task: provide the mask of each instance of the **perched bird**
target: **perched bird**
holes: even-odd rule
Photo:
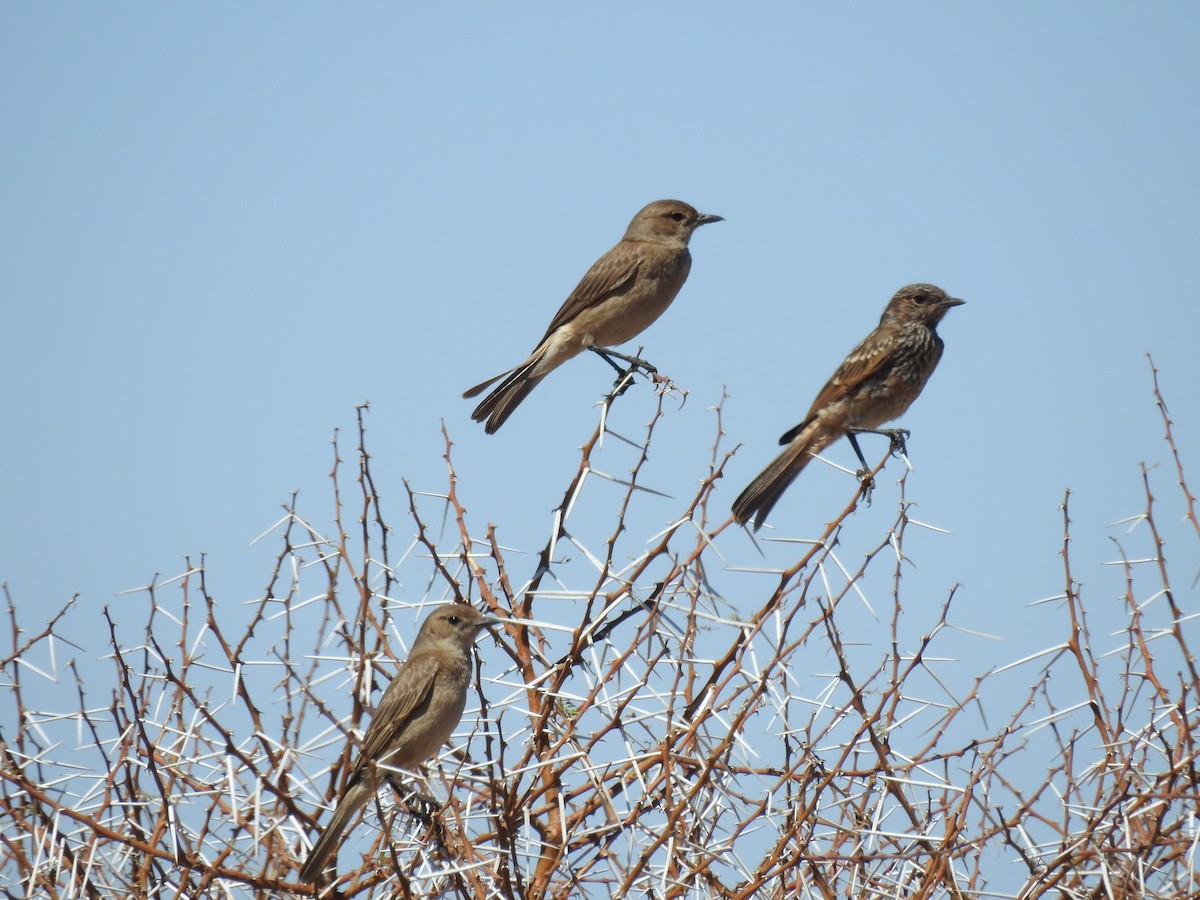
[[[930,284],[913,284],[900,289],[886,306],[877,329],[852,350],[816,398],[804,420],[779,438],[788,447],[737,497],[732,508],[737,523],[744,525],[753,517],[757,531],[786,488],[814,456],[842,436],[848,436],[865,471],[868,467],[854,435],[873,430],[903,414],[919,395],[941,358],[944,345],[935,328],[950,308],[965,303]]]
[[[525,362],[466,391],[463,398],[472,398],[500,379],[501,383],[481,401],[471,415],[475,421],[486,421],[485,430],[490,434],[498,430],[534,387],[553,370],[586,349],[595,350],[614,366],[613,355],[630,363],[643,362],[605,349],[626,342],[648,327],[667,309],[686,280],[692,263],[687,243],[698,226],[723,220],[721,216],[701,214],[689,204],[675,200],[656,200],[635,214],[621,241],[594,263],[554,316],[546,332]]]
[[[384,693],[367,730],[343,796],[300,873],[302,882],[315,881],[354,815],[397,768],[413,767],[433,756],[450,737],[462,717],[471,676],[471,648],[481,629],[497,623],[469,605],[457,603],[439,607],[424,620],[408,657]]]

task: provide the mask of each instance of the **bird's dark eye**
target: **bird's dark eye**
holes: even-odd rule
[[[456,625],[460,623],[460,619],[457,615],[453,615],[448,618],[448,622],[453,625]]]
[[[919,305],[923,305],[930,299],[928,295],[924,294],[917,294],[913,299],[914,302]]]
[[[682,222],[687,217],[681,212],[677,211],[669,214],[669,218],[676,222]]]

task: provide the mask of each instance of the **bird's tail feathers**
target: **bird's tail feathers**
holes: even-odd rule
[[[305,883],[312,883],[323,870],[329,857],[335,853],[342,834],[358,811],[374,793],[368,782],[370,780],[363,778],[348,788],[344,796],[339,802],[332,817],[311,851],[299,876],[300,880]]]
[[[481,422],[486,420],[485,431],[489,434],[495,433],[504,423],[516,408],[543,378],[545,374],[535,374],[536,369],[541,360],[541,353],[536,353],[517,367],[472,389],[463,396],[473,396],[503,377],[500,384],[480,402],[472,414],[472,419]]]
[[[484,381],[469,389],[462,394],[463,399],[469,399],[475,397],[497,381],[511,374],[516,369],[510,369]]]
[[[736,522],[745,526],[753,517],[755,532],[761,528],[770,512],[784,492],[813,458],[839,437],[839,432],[822,425],[820,418],[813,418],[788,432],[792,438],[789,444],[750,484],[735,500],[732,509]]]
[[[790,444],[807,426],[813,422],[815,416],[809,416],[809,417],[786,432],[780,437],[778,443],[782,445]]]
[[[746,525],[753,517],[755,532],[761,528],[770,512],[783,493],[805,466],[811,457],[804,445],[796,447],[790,446],[775,458],[739,495],[732,506],[733,515],[739,524]]]

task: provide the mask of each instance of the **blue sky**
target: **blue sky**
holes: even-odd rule
[[[1138,464],[1168,461],[1145,354],[1154,354],[1184,457],[1200,479],[1200,305],[1199,7],[1188,4],[657,4],[429,6],[279,4],[186,6],[6,4],[0,11],[0,168],[0,280],[4,295],[0,576],[29,625],[77,591],[87,611],[207,553],[210,590],[232,604],[260,594],[277,546],[248,547],[298,488],[304,513],[327,521],[333,430],[351,455],[355,404],[370,400],[369,441],[394,526],[404,526],[402,477],[423,491],[444,489],[443,421],[474,522],[500,522],[508,544],[536,551],[612,378],[601,361],[584,357],[555,372],[494,437],[470,421],[463,389],[522,360],[578,278],[647,201],[673,196],[727,219],[696,233],[692,274],[672,309],[642,336],[646,356],[691,393],[660,431],[649,471],[652,485],[683,499],[706,470],[720,396],[728,441],[742,444],[717,495],[723,509],[768,460],[847,350],[872,328],[892,291],[927,280],[968,301],[942,323],[948,351],[926,392],[906,417],[917,516],[953,533],[923,542],[919,576],[936,602],[957,582],[964,626],[1003,632],[995,660],[1014,659],[1044,637],[1045,612],[1027,605],[1061,590],[1061,498],[1070,487],[1081,578],[1093,585],[1100,622],[1121,577],[1097,567],[1112,555],[1109,523],[1143,510]],[[814,466],[787,494],[770,519],[780,535],[811,536],[851,498],[854,484],[831,469]],[[654,409],[651,391],[639,385],[617,403],[613,426],[637,436]],[[723,540],[740,565],[786,565],[795,548],[767,545],[765,564],[745,537]],[[866,515],[891,521],[900,466],[891,464]],[[678,513],[679,501],[646,507],[647,537]],[[1173,474],[1158,469],[1157,491],[1173,499]],[[839,444],[829,455],[851,466],[851,449]],[[1195,557],[1195,541],[1167,549]]]

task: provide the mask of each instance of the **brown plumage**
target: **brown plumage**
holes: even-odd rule
[[[700,214],[691,205],[675,200],[656,200],[635,214],[621,241],[595,262],[560,308],[529,357],[519,365],[464,392],[464,398],[474,397],[500,379],[501,383],[481,401],[471,415],[475,421],[486,421],[485,432],[494,434],[530,392],[548,373],[586,349],[611,347],[629,341],[656,320],[672,302],[688,276],[691,260],[688,243],[696,227],[723,219],[719,216]]]
[[[330,820],[310,854],[300,874],[301,881],[312,882],[319,875],[353,816],[377,791],[392,770],[416,766],[435,755],[461,721],[471,676],[471,648],[480,630],[495,622],[468,604],[452,604],[438,608],[425,619],[412,646],[410,655],[388,686],[372,718],[344,792]]]
[[[781,495],[814,456],[842,436],[849,436],[863,463],[854,435],[855,430],[872,430],[903,414],[919,395],[941,358],[944,345],[935,328],[950,308],[964,303],[931,284],[913,284],[900,289],[886,306],[877,329],[852,350],[816,398],[804,420],[779,438],[788,447],[739,495],[732,507],[736,521],[744,525],[753,517],[757,531]]]

